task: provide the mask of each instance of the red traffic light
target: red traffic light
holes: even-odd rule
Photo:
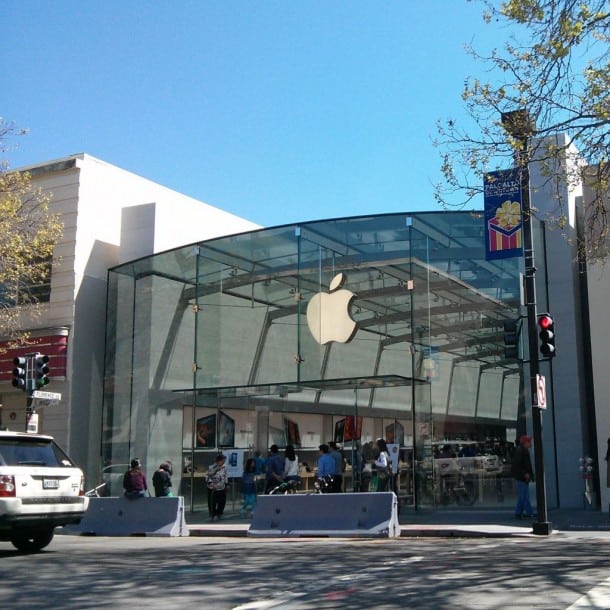
[[[540,341],[540,351],[543,356],[548,357],[553,357],[556,355],[554,321],[553,318],[549,313],[539,314],[537,322],[540,329],[539,335]]]
[[[552,327],[554,322],[553,321],[553,317],[548,314],[541,314],[538,319],[538,323],[540,327],[542,330],[546,330]]]

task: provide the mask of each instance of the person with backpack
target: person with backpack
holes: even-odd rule
[[[215,519],[220,520],[223,514],[226,502],[226,488],[228,480],[226,466],[225,467],[226,456],[221,453],[216,456],[214,464],[209,468],[206,479],[208,494],[208,506],[210,519],[213,521]]]

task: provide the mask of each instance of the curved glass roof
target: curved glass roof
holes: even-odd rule
[[[111,271],[137,279],[149,276],[158,276],[184,283],[187,296],[194,299],[219,292],[254,306],[273,306],[276,317],[292,315],[296,312],[295,294],[309,294],[322,289],[317,278],[343,271],[349,272],[349,288],[357,295],[351,312],[361,331],[383,336],[384,343],[399,342],[410,336],[413,311],[422,342],[442,351],[494,364],[501,358],[502,320],[516,317],[520,300],[521,257],[490,261],[485,260],[484,238],[486,229],[482,212],[457,211],[375,215],[315,221],[269,228],[207,240],[150,256],[115,267]]]

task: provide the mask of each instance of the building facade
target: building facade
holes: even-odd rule
[[[373,442],[382,437],[390,443],[397,473],[397,489],[403,506],[512,507],[515,490],[510,474],[510,454],[519,435],[532,432],[528,353],[522,344],[517,357],[505,353],[504,323],[524,319],[522,257],[486,261],[484,213],[475,211],[385,214],[314,221],[263,229],[246,221],[84,154],[29,167],[35,184],[53,193],[52,210],[61,213],[65,227],[42,316],[30,325],[33,349],[51,355],[51,391],[63,394],[61,402],[41,408],[39,430],[54,435],[85,469],[89,488],[100,482],[104,467],[122,472],[133,456],[141,458],[150,476],[161,460],[173,461],[175,485],[194,511],[205,506],[203,475],[218,450],[228,453],[232,483],[230,499],[237,501],[242,462],[259,450],[264,455],[271,444],[296,446],[305,489],[312,484],[319,443],[337,440],[350,463],[344,477],[345,491],[372,489],[372,475],[355,467],[360,457],[370,463]],[[547,409],[542,413],[547,507],[607,507],[610,499],[605,460],[610,428],[605,369],[609,342],[604,320],[609,285],[603,268],[580,259],[576,247],[582,213],[592,195],[580,186],[561,186],[567,221],[560,231],[544,220],[556,214],[557,185],[548,185],[535,161],[530,168],[536,266],[537,310],[552,312],[558,331],[557,358],[540,360],[540,372],[546,377]],[[0,381],[2,426],[20,430],[25,427],[25,395],[10,386],[12,353],[4,353]],[[587,483],[579,466],[585,455],[593,459],[593,478]]]
[[[399,495],[405,506],[459,504],[495,506],[511,503],[515,492],[510,473],[510,454],[517,436],[529,432],[531,414],[523,364],[519,358],[505,356],[504,322],[520,318],[521,257],[486,261],[483,214],[467,212],[378,215],[324,220],[264,229],[201,241],[117,266],[110,269],[102,456],[106,464],[126,464],[133,455],[141,458],[151,472],[158,463],[170,458],[182,493],[196,510],[205,506],[203,475],[219,450],[233,458],[233,476],[238,479],[245,458],[274,444],[296,446],[305,487],[310,485],[320,443],[337,440],[350,463],[344,477],[345,491],[371,489],[366,474],[356,470],[356,456],[367,452],[378,437],[388,441],[395,456]],[[547,445],[549,479],[556,480],[554,446]],[[557,506],[556,483],[549,504]],[[466,487],[467,496],[455,491]]]
[[[30,173],[33,185],[52,195],[50,211],[60,215],[64,226],[63,239],[56,245],[48,294],[40,305],[40,316],[31,319],[25,328],[30,331],[32,344],[22,349],[10,350],[0,355],[1,426],[16,430],[25,430],[26,395],[11,386],[12,359],[15,355],[35,351],[50,355],[50,385],[45,389],[62,395],[60,402],[37,409],[40,431],[55,436],[86,472],[88,482],[94,485],[99,477],[107,285],[107,268],[139,256],[152,254],[205,235],[209,237],[257,227],[250,222],[174,191],[86,154],[78,154],[20,169]]]

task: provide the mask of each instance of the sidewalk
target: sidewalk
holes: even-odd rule
[[[443,510],[423,509],[416,511],[403,509],[399,517],[401,529],[401,537],[490,537],[535,536],[532,532],[532,520],[515,520],[512,510],[471,510]],[[548,510],[547,517],[552,526],[552,535],[573,533],[588,534],[599,536],[605,533],[610,537],[610,517],[608,513],[593,510],[575,509]],[[185,519],[191,536],[232,537],[246,537],[250,521],[229,514],[221,521],[211,522],[205,512],[190,513],[186,512]]]

